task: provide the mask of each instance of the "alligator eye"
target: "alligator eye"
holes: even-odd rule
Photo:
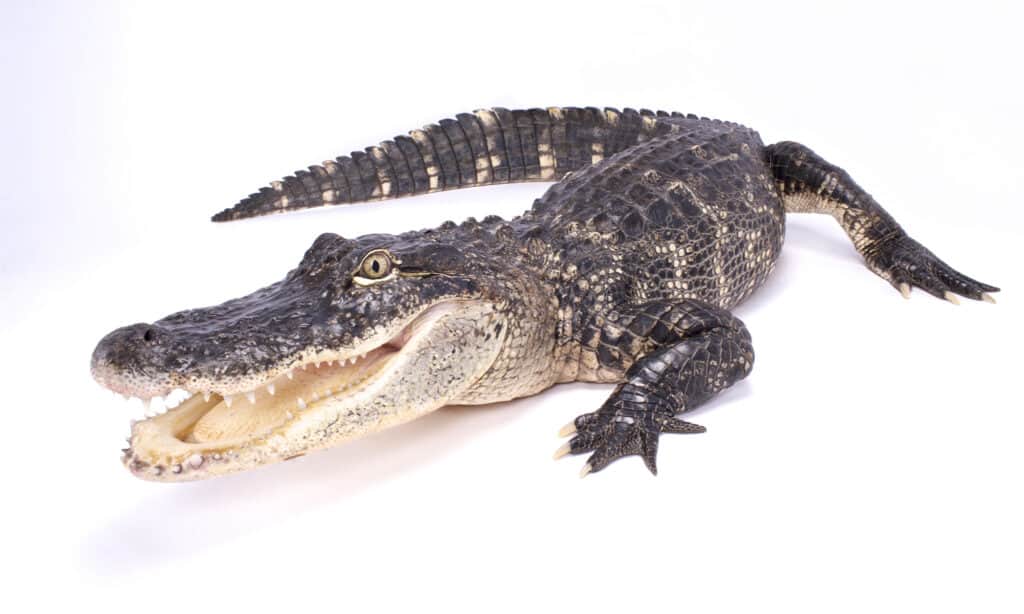
[[[392,274],[394,269],[394,262],[390,254],[385,250],[374,250],[367,254],[360,265],[355,277],[355,279],[369,282],[382,280]]]

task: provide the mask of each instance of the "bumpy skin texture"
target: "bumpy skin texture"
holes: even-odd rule
[[[468,404],[491,402],[535,393],[560,381],[619,382],[608,401],[595,412],[582,415],[566,430],[574,435],[563,452],[591,454],[584,471],[597,471],[621,456],[638,454],[654,472],[659,434],[701,432],[702,428],[676,418],[747,375],[753,364],[752,340],[743,323],[727,312],[765,282],[783,246],[785,211],[828,212],[838,219],[871,269],[904,291],[913,285],[947,299],[950,292],[980,300],[996,289],[958,274],[906,235],[886,212],[842,171],[795,142],[765,146],[755,131],[733,123],[651,111],[554,108],[517,111],[490,109],[467,114],[296,173],[213,217],[219,222],[328,204],[354,203],[487,184],[523,181],[558,181],[523,216],[507,221],[494,217],[394,236],[376,235],[350,240],[327,234],[316,241],[301,265],[282,282],[218,307],[178,313],[153,324],[118,329],[101,342],[94,356],[94,373],[111,387],[166,388],[168,381],[218,384],[230,377],[240,391],[310,348],[349,344],[380,322],[401,318],[442,296],[491,303],[505,324],[498,356],[484,374],[453,401]],[[367,251],[386,246],[421,276],[365,289],[351,286],[352,272]]]

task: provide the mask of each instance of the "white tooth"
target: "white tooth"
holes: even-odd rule
[[[355,356],[353,356],[349,358],[349,363],[353,365],[357,362],[358,358]]]
[[[365,358],[367,354],[365,353],[364,353],[360,355],[360,359],[365,359]]]
[[[298,406],[300,410],[304,410],[308,407],[304,401],[301,397],[297,397],[297,406]]]
[[[141,403],[142,401],[143,410],[147,412],[147,413],[150,411],[152,398],[140,398]]]
[[[272,397],[275,393],[276,389],[274,384],[272,383],[271,383],[266,386],[268,392]]]
[[[294,416],[290,411],[286,411],[286,420],[291,420],[295,417]]]
[[[256,400],[254,391],[250,391],[246,393],[246,398],[249,400],[250,404],[255,404]]]
[[[194,468],[199,468],[203,463],[203,456],[197,453],[192,455],[187,459],[187,463]]]
[[[205,391],[202,393],[204,398],[204,402],[209,402],[211,396],[211,392],[209,391]]]
[[[322,361],[317,361],[316,364],[316,368],[319,369],[321,367],[322,363]]]
[[[314,402],[319,400],[320,397],[319,396],[317,392],[313,392],[312,395],[312,399]]]
[[[223,397],[223,401],[225,405],[229,408],[230,408],[232,404],[234,399],[232,395],[224,395]]]
[[[293,371],[289,370],[286,374],[288,379],[291,380],[295,379],[294,378],[294,374]]]

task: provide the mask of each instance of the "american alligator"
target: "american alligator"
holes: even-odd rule
[[[764,145],[757,132],[741,125],[676,113],[588,108],[494,109],[465,113],[286,177],[212,217],[217,222],[320,206],[366,202],[472,186],[528,181],[556,181],[528,212],[507,221],[495,216],[420,231],[349,238],[322,233],[284,280],[214,307],[177,312],[160,320],[119,328],[101,339],[91,359],[94,379],[115,392],[148,400],[181,388],[190,396],[178,406],[134,424],[123,461],[140,478],[169,481],[205,478],[284,460],[404,422],[450,404],[485,404],[534,394],[562,381],[613,382],[618,386],[599,410],[581,415],[559,433],[571,437],[555,455],[590,453],[581,473],[597,472],[619,457],[638,454],[654,473],[660,433],[699,433],[705,429],[677,417],[749,374],[755,357],[745,324],[728,312],[766,281],[783,246],[785,212],[826,212],[838,221],[870,268],[907,297],[913,287],[956,303],[956,295],[991,302],[995,288],[958,273],[913,239],[848,174],[795,141]]]

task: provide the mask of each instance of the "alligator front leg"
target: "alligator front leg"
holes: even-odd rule
[[[684,301],[679,303],[650,303],[638,306],[601,327],[595,346],[607,367],[632,361],[625,373],[625,380],[596,412],[581,415],[563,429],[560,435],[576,435],[555,453],[556,458],[569,454],[592,453],[582,470],[581,476],[602,469],[615,460],[628,455],[640,455],[651,472],[657,474],[656,457],[660,433],[700,433],[704,427],[677,419],[676,415],[695,408],[713,395],[746,376],[752,368],[753,354],[750,336],[742,322],[724,310],[696,301]]]

